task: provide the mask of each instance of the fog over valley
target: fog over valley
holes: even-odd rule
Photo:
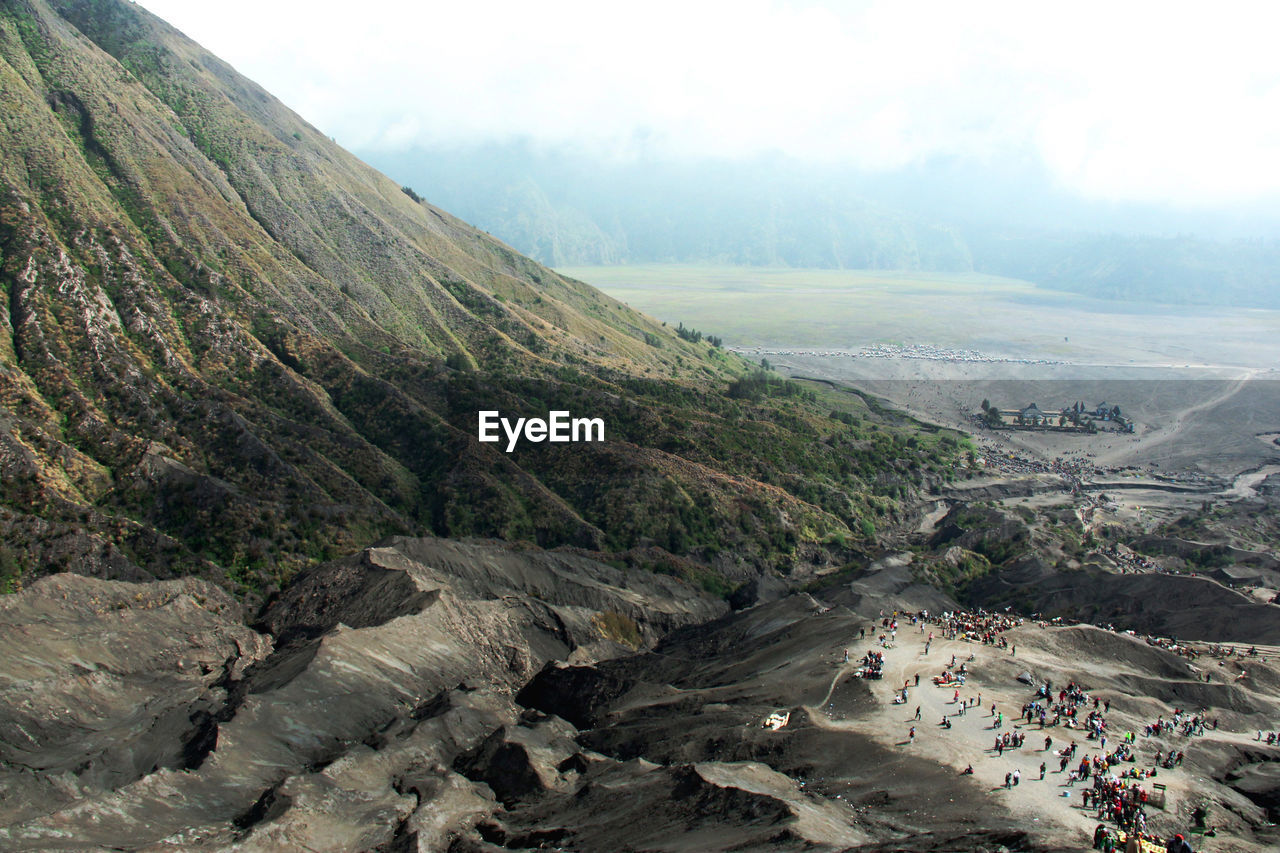
[[[578,3],[442,9],[391,0],[370,3],[354,21],[317,4],[298,16],[285,4],[227,3],[226,14],[206,15],[188,4],[153,0],[149,5],[282,95],[318,127],[411,188],[548,264],[563,265],[669,262],[983,272],[1107,298],[1276,307],[1280,230],[1280,75],[1265,36],[1277,13],[1264,3],[1167,15],[1157,5],[1076,4],[1069,12],[1017,3],[987,4],[980,12],[938,4],[923,13],[886,2],[647,4],[642,10]],[[245,32],[238,12],[261,25]]]

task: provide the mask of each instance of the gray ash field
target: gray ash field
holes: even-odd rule
[[[1115,769],[1151,771],[1158,753],[1183,752],[1186,760],[1140,783],[1165,785],[1163,807],[1146,811],[1149,833],[1188,832],[1196,809],[1205,808],[1215,850],[1261,851],[1275,847],[1280,747],[1257,738],[1280,717],[1280,648],[1220,648],[1205,636],[1178,645],[1064,620],[1042,623],[1005,614],[938,617],[961,606],[920,578],[927,554],[904,552],[733,613],[661,576],[626,575],[581,556],[439,540],[398,540],[305,573],[248,629],[235,602],[201,580],[130,585],[58,574],[2,601],[3,847],[15,850],[82,849],[189,850],[912,850],[1071,850],[1086,846],[1097,821],[1058,765],[1057,752],[1076,742],[1080,757],[1105,754],[1135,731],[1134,760]],[[1012,721],[1046,680],[1057,690],[1072,683],[1106,704],[1107,750],[1078,725]],[[1276,607],[1225,590],[1241,623],[1274,635]],[[1204,732],[1144,734],[1144,726],[1179,713],[1210,721]],[[1092,578],[1093,606],[1122,597],[1123,574]],[[639,652],[604,636],[601,614],[632,627]],[[996,753],[991,741],[1005,731],[1025,734],[1023,745]],[[883,655],[879,678],[860,677],[871,652]],[[1152,603],[1171,612],[1192,605],[1175,597]],[[1018,769],[1023,782],[1006,790],[1003,775]],[[964,671],[964,684],[932,684]],[[917,622],[907,611],[935,614]]]

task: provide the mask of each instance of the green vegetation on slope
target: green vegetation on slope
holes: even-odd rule
[[[551,272],[418,198],[345,153],[257,87],[138,7],[116,0],[6,2],[0,20],[0,147],[0,274],[7,310],[0,313],[0,543],[4,583],[60,568],[119,577],[204,573],[250,595],[264,592],[307,563],[356,549],[392,532],[479,535],[629,554],[634,565],[677,565],[692,581],[722,591],[768,567],[787,568],[816,546],[865,537],[924,476],[944,476],[959,450],[953,439],[879,426],[874,415],[832,420],[832,404],[766,381],[760,393],[732,394],[751,366],[690,334],[682,335],[583,284]],[[474,437],[480,408],[533,417],[557,409],[605,419],[607,442],[589,445],[523,445],[510,455]]]

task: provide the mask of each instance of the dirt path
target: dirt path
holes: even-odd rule
[[[1143,453],[1150,456],[1152,448],[1175,439],[1181,434],[1187,423],[1194,415],[1220,405],[1237,394],[1253,379],[1263,371],[1255,368],[1248,368],[1243,371],[1222,393],[1182,410],[1170,420],[1167,426],[1160,427],[1142,436],[1140,443]]]
[[[1280,465],[1268,465],[1253,471],[1243,473],[1237,476],[1231,488],[1220,493],[1222,497],[1230,499],[1241,499],[1258,497],[1257,487],[1270,476],[1280,473]]]
[[[842,664],[833,677],[828,692],[821,702],[817,704],[816,709],[824,708],[830,701],[836,688],[841,680],[852,672],[860,668],[852,662]]]

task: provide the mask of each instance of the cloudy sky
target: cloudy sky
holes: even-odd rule
[[[874,170],[888,170],[941,157],[1038,162],[1063,186],[1087,197],[1193,206],[1232,204],[1280,197],[1280,4],[1272,2],[1205,3],[849,2],[650,0],[642,5],[605,2],[456,2],[368,0],[358,4],[283,0],[141,0],[152,10],[256,80],[346,147],[364,151],[521,137],[551,144],[573,143],[619,154],[744,157],[768,152]]]

